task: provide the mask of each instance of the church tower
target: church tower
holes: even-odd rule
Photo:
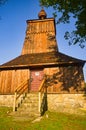
[[[38,14],[38,19],[27,20],[27,24],[26,33],[22,50],[21,54],[17,57],[1,65],[0,66],[0,105],[5,106],[14,106],[13,109],[14,111],[16,108],[16,106],[20,106],[21,102],[22,104],[25,103],[21,110],[20,113],[25,112],[25,110],[28,115],[31,113],[31,115],[35,113],[35,115],[40,112],[44,112],[48,108],[49,111],[52,110],[56,111],[61,109],[62,111],[66,110],[67,113],[69,107],[69,112],[73,108],[74,110],[79,107],[82,108],[80,107],[86,108],[86,101],[83,95],[86,93],[86,88],[85,90],[84,84],[83,67],[86,61],[85,61],[71,57],[62,53],[58,51],[58,46],[56,40],[56,32],[55,19],[53,18],[47,18],[47,15],[44,9],[42,8],[40,12]],[[29,95],[27,99],[27,103],[21,100],[25,99],[25,96]],[[34,95],[37,95],[37,99],[35,100]],[[30,106],[28,103],[31,102]],[[32,96],[33,98],[30,97]]]
[[[42,10],[38,13],[38,18],[40,19],[32,20],[27,20],[27,26],[25,39],[22,51],[22,55],[26,54],[39,53],[54,52],[55,52],[59,49],[57,49],[56,36],[56,31],[55,22],[54,18],[47,18],[47,15],[44,9],[40,9]]]

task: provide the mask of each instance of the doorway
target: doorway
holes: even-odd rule
[[[39,70],[31,70],[31,74],[30,72],[31,76],[30,75],[31,79],[30,86],[30,91],[33,92],[38,92],[38,90],[43,79],[44,75],[43,69]]]

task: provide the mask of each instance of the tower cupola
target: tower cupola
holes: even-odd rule
[[[47,15],[44,9],[42,8],[40,12],[38,14],[39,19],[44,19],[48,16]]]

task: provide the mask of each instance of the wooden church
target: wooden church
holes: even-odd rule
[[[59,52],[58,49],[58,45],[56,39],[56,32],[55,19],[53,18],[47,18],[47,15],[44,9],[41,9],[41,10],[38,15],[38,19],[28,20],[27,21],[26,35],[25,38],[22,50],[21,55],[12,60],[7,62],[7,63],[0,65],[0,105],[16,106],[16,100],[21,97],[24,93],[31,94],[31,93],[35,93],[39,94],[38,101],[39,106],[38,107],[40,112],[40,109],[42,100],[40,95],[46,92],[47,96],[48,109],[57,109],[65,106],[76,106],[77,102],[81,107],[86,107],[86,104],[83,96],[85,92],[84,84],[83,67],[85,63],[85,61],[68,56]]]

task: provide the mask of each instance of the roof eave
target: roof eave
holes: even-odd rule
[[[0,70],[11,70],[15,69],[13,70],[20,69],[32,68],[41,67],[52,67],[63,66],[76,65],[74,64],[79,65],[85,66],[84,65],[86,61],[80,62],[75,62],[69,61],[71,62],[61,62],[47,63],[33,64],[20,65],[16,65],[4,66],[0,66]]]

